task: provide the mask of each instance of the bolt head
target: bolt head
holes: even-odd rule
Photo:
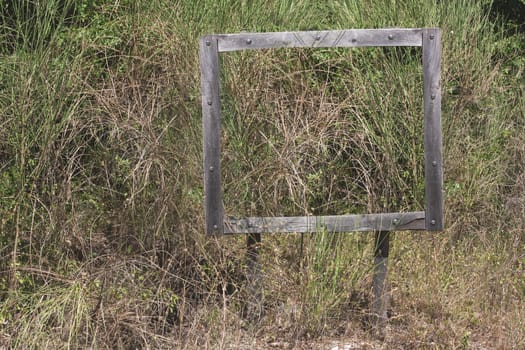
[[[352,40],[350,40],[354,43],[358,41],[357,40],[356,38],[352,38]]]
[[[215,170],[213,166],[210,166],[209,169],[210,172],[213,172]]]
[[[205,46],[210,46],[211,44],[212,43],[208,40],[206,40],[205,44],[207,45]]]
[[[214,231],[218,230],[218,226],[217,225],[213,225],[213,230],[216,230]]]
[[[393,224],[396,225],[399,223],[399,219],[395,218],[394,220],[393,218]]]
[[[316,35],[315,37],[315,41],[316,39],[317,41],[321,39],[321,36],[320,35]]]
[[[435,167],[437,166],[437,161],[432,161],[432,166]]]
[[[208,99],[207,104],[211,106],[212,105],[212,101],[210,99],[209,101]]]
[[[436,224],[436,220],[431,220],[430,224],[431,222],[431,225],[435,225]]]
[[[435,100],[436,96],[435,94],[432,94],[431,97],[432,100]]]
[[[430,34],[429,38],[431,39],[429,40],[433,40],[435,37],[435,35],[434,34]]]
[[[246,42],[246,44],[250,45],[251,43],[252,45],[252,39],[247,39]]]
[[[389,40],[393,40],[394,36],[391,34],[389,34],[388,37]]]

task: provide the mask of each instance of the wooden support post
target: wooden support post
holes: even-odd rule
[[[376,336],[382,340],[385,336],[385,332],[388,319],[387,312],[389,300],[387,281],[388,269],[389,243],[390,233],[389,231],[377,231],[375,237],[374,262],[373,293],[372,322]]]
[[[251,233],[247,235],[247,270],[246,272],[248,296],[246,308],[246,316],[251,320],[256,321],[260,320],[264,313],[263,302],[262,281],[263,279],[261,266],[259,258],[259,252],[261,240],[261,233]]]

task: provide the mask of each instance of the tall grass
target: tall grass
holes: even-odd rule
[[[245,284],[244,237],[205,237],[203,233],[200,92],[197,43],[202,34],[251,31],[440,26],[444,32],[442,77],[446,231],[436,234],[399,232],[393,238],[391,253],[391,327],[383,345],[389,348],[521,348],[525,342],[525,234],[525,187],[523,35],[505,36],[497,22],[488,18],[489,1],[293,1],[94,1],[3,1],[0,64],[0,348],[263,348],[275,345],[313,347],[323,337],[356,338],[379,347],[370,337],[366,323],[370,299],[373,239],[365,234],[264,235],[261,247],[265,317],[255,326],[241,317],[249,291]],[[222,159],[226,209],[229,215],[297,215],[419,210],[423,207],[422,94],[420,51],[404,49],[267,50],[221,55],[221,94],[223,113]]]

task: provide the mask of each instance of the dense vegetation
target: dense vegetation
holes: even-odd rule
[[[446,230],[442,233],[399,232],[392,237],[390,282],[392,302],[389,334],[384,340],[385,348],[525,348],[525,36],[523,32],[523,2],[476,0],[439,1],[341,0],[328,2],[309,0],[155,0],[67,0],[25,1],[0,0],[0,319],[0,348],[216,348],[315,347],[327,339],[355,339],[380,347],[367,326],[371,288],[373,238],[368,234],[265,235],[261,248],[264,273],[265,316],[256,324],[242,317],[247,294],[244,278],[245,237],[205,237],[203,231],[202,151],[198,39],[205,33],[395,27],[442,27],[443,59],[442,71]],[[222,55],[223,174],[226,210],[232,215],[332,214],[416,210],[423,207],[422,94],[420,50],[397,48],[267,50]]]

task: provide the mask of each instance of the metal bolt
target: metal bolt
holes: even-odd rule
[[[246,44],[250,45],[251,43],[252,45],[252,39],[247,39],[246,42]]]
[[[214,167],[212,166],[210,166],[209,169],[210,172],[213,172],[214,171]]]
[[[214,231],[218,230],[218,226],[217,225],[213,225],[213,229]]]
[[[437,161],[432,161],[432,166],[435,167],[437,166]]]
[[[211,44],[212,43],[208,40],[205,42],[206,46],[210,46]]]
[[[393,38],[394,38],[392,34],[389,34],[388,37],[389,40],[393,40]]]
[[[208,99],[207,104],[211,106],[212,105],[212,101],[210,99],[209,101]]]
[[[396,225],[399,223],[399,219],[395,218],[394,220],[393,218],[393,224]]]
[[[430,34],[430,40],[432,40],[436,37],[435,36],[434,34]]]
[[[435,225],[436,223],[436,221],[435,220],[431,220],[431,223],[430,221],[431,225]]]
[[[315,41],[316,39],[317,41],[321,39],[321,36],[320,35],[316,35],[315,37]]]
[[[433,95],[432,93],[431,98],[433,101],[436,97],[436,95],[434,94]]]
[[[357,42],[357,40],[358,39],[354,38],[351,40],[353,43]]]

